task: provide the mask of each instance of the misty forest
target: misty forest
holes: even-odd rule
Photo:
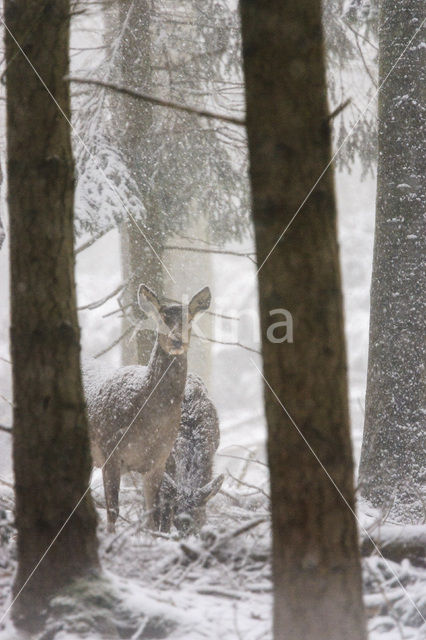
[[[425,133],[426,5],[417,0],[1,0],[0,15],[0,640],[154,639],[199,640],[426,640],[426,552]]]

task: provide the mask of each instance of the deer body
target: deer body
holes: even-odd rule
[[[210,291],[206,288],[194,296],[187,308],[180,305],[161,305],[154,294],[141,284],[143,298],[141,306],[144,312],[152,315],[157,319],[158,330],[156,342],[147,367],[135,365],[122,367],[100,378],[90,369],[83,372],[85,385],[92,455],[95,466],[102,467],[109,531],[114,531],[118,512],[120,477],[126,471],[137,471],[144,475],[144,490],[146,507],[149,513],[149,526],[159,526],[159,515],[157,499],[166,463],[178,434],[187,372],[187,351],[190,335],[184,335],[183,326],[191,322],[196,313],[208,308],[210,301]]]
[[[181,533],[195,532],[204,524],[207,501],[218,492],[223,482],[223,474],[213,480],[214,456],[219,444],[220,436],[219,423],[216,409],[201,378],[192,374],[188,374],[184,394],[179,432],[166,465],[166,472],[160,489],[161,529],[168,532],[173,522]]]

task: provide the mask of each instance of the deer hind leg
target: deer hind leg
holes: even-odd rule
[[[144,476],[144,485],[145,507],[148,513],[147,524],[150,529],[159,529],[161,517],[159,499],[159,492],[164,472],[164,468],[162,467],[159,469],[154,469]]]
[[[118,459],[112,458],[102,469],[105,496],[107,513],[107,529],[109,533],[115,533],[115,523],[119,514],[119,499],[120,477],[120,462]]]

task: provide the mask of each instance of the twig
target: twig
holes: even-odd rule
[[[227,469],[227,472],[232,479],[243,486],[247,487],[248,488],[254,489],[261,493],[263,495],[270,501],[270,497],[264,490],[257,486],[246,482],[237,478]]]
[[[389,615],[395,623],[398,629],[401,639],[401,640],[405,640],[405,636],[401,625],[398,616],[393,615],[393,606],[389,599],[385,590],[380,580],[376,574],[369,565],[367,562],[364,566],[365,566],[369,572],[376,584],[382,596],[384,601],[387,606]]]
[[[140,529],[141,533],[142,532],[150,535],[154,537],[161,538],[169,540],[178,540],[178,537],[174,534],[169,534],[142,527]]]
[[[121,312],[123,313],[123,318],[126,317],[125,314],[125,310],[134,305],[131,301],[130,303],[129,303],[125,305],[121,304],[118,308],[111,311],[107,313],[102,315],[102,318],[106,318]]]
[[[374,87],[377,89],[377,83],[370,71],[365,59],[361,48],[359,42],[358,36],[359,35],[355,34],[355,39],[358,50],[365,70],[370,78],[371,81]]]
[[[130,640],[138,640],[143,637],[143,633],[146,627],[149,620],[148,616],[144,616],[144,618],[142,622],[137,629],[133,635],[132,635]]]
[[[91,246],[98,240],[108,233],[113,229],[114,229],[114,226],[110,226],[105,230],[103,230],[94,235],[87,241],[75,249],[75,254],[77,254],[85,250]]]
[[[100,357],[109,351],[121,342],[129,333],[133,331],[133,326],[129,326],[123,333],[106,348],[94,355],[95,360],[96,359]]]
[[[78,311],[88,310],[92,310],[97,308],[103,305],[109,300],[116,295],[126,286],[127,282],[123,282],[115,288],[112,292],[103,298],[99,300],[89,304],[78,307]]]
[[[328,122],[334,119],[335,118],[350,104],[352,100],[353,99],[349,98],[346,101],[341,104],[335,109],[327,116],[326,121]]]
[[[6,397],[4,395],[0,394],[0,398],[1,398],[12,407],[13,407],[13,403]]]
[[[11,435],[13,430],[12,431],[12,427],[8,427],[0,424],[0,431],[7,433]]]
[[[133,98],[140,99],[155,105],[170,108],[208,118],[218,120],[232,124],[241,126],[245,126],[245,120],[231,116],[227,116],[215,113],[208,110],[200,109],[176,103],[171,101],[158,98],[149,94],[133,90],[118,84],[103,81],[89,78],[83,78],[79,77],[67,76],[65,79],[71,82],[83,84],[89,84],[109,89],[129,96]]]
[[[246,462],[247,461],[256,463],[263,466],[267,467],[269,466],[265,463],[259,460],[247,458],[241,457],[243,456],[238,456],[229,454],[217,453],[216,455],[220,457],[225,457],[237,459],[241,460]]]
[[[209,315],[222,318],[224,319],[231,320],[239,321],[240,319],[239,317],[226,315],[211,311],[205,311],[206,314]],[[173,303],[180,304],[179,301],[169,298],[167,298],[167,301]]]
[[[195,333],[191,334],[198,339],[214,343],[221,344],[227,346],[236,346],[257,354],[261,356],[261,352],[257,350],[242,344],[238,342],[231,342],[221,341],[203,336],[201,336]]]
[[[236,529],[230,533],[223,536],[219,538],[209,550],[210,554],[216,552],[223,544],[228,542],[233,539],[251,530],[261,524],[266,522],[270,519],[264,516],[263,517],[257,518]]]
[[[211,242],[207,240],[201,238],[185,235],[181,233],[176,234],[181,238],[186,240],[193,241],[211,246],[217,246],[217,243]]]
[[[5,362],[11,365],[13,363],[10,360],[1,356],[0,355],[0,360]]]
[[[247,258],[255,264],[257,264],[255,259],[252,256],[257,254],[254,253],[243,253],[229,250],[211,249],[196,247],[191,247],[175,245],[165,245],[164,250],[176,250],[193,252],[204,253],[210,253],[222,255],[227,255]]]
[[[347,27],[357,36],[361,38],[377,51],[378,51],[378,47],[369,40],[369,39],[353,29],[353,27],[339,16],[340,21]]]
[[[226,591],[218,588],[210,587],[205,587],[196,589],[196,593],[203,595],[208,595],[217,596],[230,599],[241,600],[242,596],[234,591]]]

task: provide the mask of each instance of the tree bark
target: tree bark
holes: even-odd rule
[[[139,284],[143,282],[160,296],[163,292],[163,268],[158,256],[162,257],[162,236],[158,219],[158,211],[152,205],[143,189],[139,196],[147,211],[144,232],[150,243],[155,249],[157,256],[133,221],[128,218],[121,226],[121,249],[123,278],[129,281],[123,300],[125,304],[133,304],[134,316],[140,314],[136,301]],[[116,17],[114,26],[116,33],[122,33],[119,51],[119,80],[127,87],[143,90],[149,90],[151,82],[151,62],[150,3],[146,0],[121,0],[114,9]],[[149,138],[149,131],[152,124],[152,106],[137,99],[122,96],[114,99],[115,107],[112,114],[114,130],[119,148],[123,155],[129,172],[138,186],[146,184],[144,157]],[[137,331],[134,341],[125,340],[122,344],[122,364],[147,364],[153,347],[153,331]],[[123,331],[129,327],[129,319],[123,319]]]
[[[51,597],[74,578],[98,567],[95,512],[88,492],[31,577],[32,572],[89,486],[91,464],[86,416],[80,376],[79,341],[75,294],[73,240],[73,202],[74,172],[69,125],[10,35],[6,31],[8,179],[10,221],[12,350],[14,399],[13,459],[15,479],[18,568],[12,593],[18,597],[13,608],[14,622],[32,632],[39,628]],[[5,22],[66,116],[70,119],[70,101],[67,81],[70,7],[67,0],[39,4],[38,0],[5,0]]]
[[[335,482],[350,507],[354,509],[353,471],[349,427],[341,285],[336,230],[336,211],[332,171],[327,172],[272,253],[267,255],[329,161],[331,152],[327,102],[320,0],[302,0],[296,2],[242,0],[241,8],[249,149],[254,221],[259,265],[267,258],[259,273],[259,291],[265,377]],[[274,603],[274,632],[276,640],[336,640],[365,638],[358,542],[354,516],[266,384],[265,393],[272,506]],[[294,324],[294,343],[272,344],[266,337],[270,310],[284,307],[292,313]]]
[[[5,237],[5,233],[1,218],[0,219],[0,248],[1,250]]]
[[[392,515],[403,521],[422,517],[423,510],[419,494],[425,481],[426,451],[424,447],[426,380],[425,374],[426,354],[424,337],[425,328],[426,286],[424,259],[426,246],[423,217],[426,203],[424,136],[420,134],[426,123],[424,106],[426,58],[419,33],[393,69],[394,64],[425,17],[425,6],[421,0],[412,0],[396,3],[391,0],[382,0],[379,33],[379,83],[385,82],[378,97],[378,166],[375,237],[371,297],[370,333],[365,425],[360,467],[360,485],[362,493],[374,506],[386,508],[393,503]]]

